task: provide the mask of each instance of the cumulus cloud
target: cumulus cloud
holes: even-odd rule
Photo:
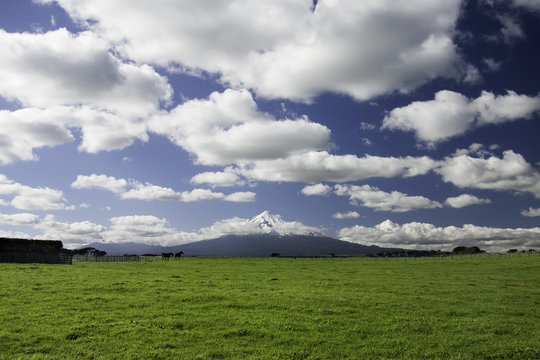
[[[512,91],[507,91],[506,95],[496,95],[485,90],[478,98],[471,100],[461,94],[451,91],[443,90],[436,93],[434,100],[414,102],[404,107],[394,109],[384,117],[382,128],[387,129],[407,131],[413,131],[419,140],[429,143],[436,143],[454,136],[460,135],[473,128],[489,124],[494,124],[512,121],[520,119],[529,119],[540,110],[540,95],[533,97],[518,94]]]
[[[357,181],[377,177],[411,177],[426,174],[436,166],[436,162],[428,157],[383,157],[367,155],[361,158],[354,155],[332,155],[325,151],[311,151],[306,153],[272,160],[259,160],[255,162],[240,164],[242,174],[249,179],[267,181],[305,182],[309,183],[326,182],[338,182]]]
[[[79,150],[91,153],[121,149],[131,145],[135,140],[148,141],[145,122],[127,117],[122,117],[110,112],[85,106],[57,106],[43,109],[39,108],[26,108],[13,111],[0,110],[0,163],[6,164],[19,160],[36,160],[35,149],[60,145],[74,141],[73,130],[80,134],[81,138]]]
[[[19,213],[15,214],[0,214],[0,224],[4,225],[15,226],[22,226],[36,224],[39,218],[37,215],[28,213]]]
[[[521,211],[521,215],[528,217],[539,217],[540,215],[540,208],[534,208],[530,207],[529,209]]]
[[[446,205],[453,208],[462,208],[467,206],[476,205],[487,204],[492,202],[488,199],[482,199],[470,194],[462,194],[456,197],[450,197],[446,199],[445,204]]]
[[[254,202],[256,197],[256,193],[254,192],[236,192],[228,195],[224,197],[225,202],[226,201],[233,202]]]
[[[536,198],[540,198],[540,173],[532,166],[519,154],[517,154],[511,150],[503,152],[502,159],[493,155],[486,158],[478,157],[473,157],[465,153],[458,153],[453,156],[445,158],[434,171],[442,177],[443,181],[451,183],[460,188],[470,188],[496,190],[512,191],[520,193],[532,193]]]
[[[53,189],[46,187],[41,187],[35,188],[15,182],[4,175],[0,173],[0,196],[5,195],[9,195],[13,196],[9,204],[14,207],[21,210],[70,210],[74,208],[71,206],[67,206],[67,200],[65,199],[62,191]]]
[[[8,164],[17,160],[36,160],[37,158],[34,153],[34,149],[44,147],[51,147],[67,143],[74,140],[73,136],[66,126],[63,120],[67,120],[67,111],[63,108],[57,108],[48,110],[34,109],[23,109],[15,111],[0,110],[0,164]]]
[[[406,212],[417,209],[428,209],[439,208],[443,205],[437,202],[421,196],[412,196],[396,191],[390,193],[382,191],[375,187],[368,185],[359,186],[351,185],[338,185],[335,186],[335,193],[340,196],[348,196],[350,200],[351,204],[371,208],[377,211]]]
[[[118,179],[114,177],[101,174],[100,175],[94,174],[89,175],[78,175],[76,180],[71,184],[71,187],[77,189],[87,189],[96,188],[110,191],[116,193],[120,193],[124,191],[128,183],[125,179]]]
[[[198,239],[197,234],[188,233],[179,231],[172,227],[165,218],[160,218],[150,215],[134,215],[128,216],[114,217],[110,219],[111,225],[107,230],[103,231],[101,235],[105,242],[113,242],[117,243],[128,242],[137,242],[151,244],[158,244],[164,246],[181,244]]]
[[[226,195],[220,192],[215,192],[211,190],[198,188],[188,191],[179,192],[167,187],[158,186],[147,182],[143,183],[132,179],[128,180],[120,178],[120,179],[111,176],[91,174],[92,175],[78,175],[76,180],[71,185],[72,188],[81,189],[88,189],[95,188],[110,191],[117,194],[122,199],[147,200],[147,201],[158,200],[170,200],[186,202],[192,202],[204,200],[220,199],[232,202],[250,202],[255,201],[255,193],[251,192],[237,192]]]
[[[267,231],[263,228],[259,227],[257,223],[244,218],[237,217],[219,220],[211,225],[192,232],[181,231],[171,226],[167,219],[149,215],[134,215],[114,217],[110,218],[110,226],[104,226],[86,221],[70,223],[59,221],[52,215],[48,215],[41,219],[35,219],[28,217],[27,221],[32,220],[32,227],[43,232],[35,238],[48,239],[58,239],[64,241],[64,246],[72,248],[95,242],[119,243],[128,242],[135,242],[167,246],[178,245],[190,242],[214,238],[230,234],[261,234]],[[311,227],[296,221],[285,221],[278,215],[273,215],[277,221],[273,229],[279,234],[311,234],[320,232],[319,228]],[[27,215],[21,215],[19,219],[7,218],[9,222],[22,222]],[[0,224],[4,218],[0,215]]]
[[[24,106],[44,108],[54,106],[71,104],[78,105],[90,105],[100,109],[107,109],[125,115],[143,116],[159,108],[160,102],[169,100],[172,92],[167,80],[156,72],[149,66],[123,62],[109,51],[108,43],[90,31],[74,34],[63,28],[51,32],[34,34],[30,33],[9,33],[0,29],[0,51],[3,55],[0,60],[0,95],[8,99],[18,99]]]
[[[357,226],[340,229],[339,234],[339,239],[346,241],[384,247],[394,247],[414,249],[432,249],[451,250],[457,246],[477,246],[486,251],[505,251],[511,248],[520,248],[527,249],[540,247],[540,228],[500,228],[484,227],[467,224],[460,227],[452,226],[440,227],[427,223],[414,222],[401,225],[387,220],[373,227]]]
[[[187,202],[191,202],[203,200],[222,199],[226,196],[220,192],[214,192],[208,189],[194,189],[190,191],[185,191],[180,194],[181,201]]]
[[[301,191],[303,195],[308,196],[324,196],[328,194],[331,190],[332,188],[329,186],[324,184],[318,183],[320,184],[309,185],[304,187]]]
[[[125,199],[150,200],[181,200],[183,195],[169,188],[153,185],[149,183],[142,184],[142,183],[135,182],[132,184],[133,188],[127,191],[120,194],[120,198]]]
[[[133,6],[129,1],[85,0],[76,2],[69,0],[56,0],[76,21],[85,23],[116,46],[116,50],[139,63],[157,64],[178,71],[205,71],[218,74],[224,83],[251,88],[264,97],[308,100],[325,91],[344,93],[362,100],[397,90],[407,92],[437,77],[458,77],[462,61],[452,40],[461,1],[427,2],[422,0],[392,1],[373,0],[360,2],[352,0],[319,2],[314,12],[312,0],[297,1],[283,0],[267,2],[236,0],[221,4],[208,1],[189,2],[183,1],[164,3],[159,6],[144,2]],[[54,0],[41,0],[45,3]]]
[[[238,175],[238,170],[232,167],[226,167],[224,171],[212,172],[204,172],[196,175],[191,178],[191,183],[196,185],[207,184],[213,187],[224,187],[241,186],[245,184],[245,181]]]
[[[24,108],[14,111],[0,110],[0,163],[8,163],[18,160],[36,160],[33,150],[45,146],[56,146],[75,140],[71,129],[80,129],[81,139],[79,150],[91,153],[121,149],[131,145],[135,140],[148,141],[145,120],[171,99],[172,89],[166,78],[160,75],[150,66],[126,62],[113,54],[107,41],[90,31],[73,34],[64,28],[44,33],[8,33],[0,28],[0,97],[20,103]]]
[[[231,218],[225,219],[216,222],[210,226],[202,228],[199,231],[200,236],[205,239],[214,238],[230,234],[260,234],[269,232],[265,227],[261,227],[257,221],[252,221],[252,219],[235,217]],[[280,215],[271,215],[275,221],[272,225],[272,230],[281,235],[294,234],[309,234],[320,233],[321,229],[305,225],[297,221],[287,221],[282,219]]]
[[[197,99],[188,101],[167,112],[155,117],[149,126],[153,132],[167,136],[176,144],[195,156],[197,163],[208,165],[227,165],[241,161],[279,158],[307,151],[323,149],[329,144],[330,130],[325,126],[311,122],[306,116],[296,119],[278,120],[268,113],[260,112],[249,91],[228,89],[221,93],[215,92],[206,99]]]
[[[39,219],[38,223],[34,225],[35,229],[42,231],[42,233],[34,238],[41,239],[53,239],[63,241],[65,247],[69,247],[73,248],[87,244],[96,241],[100,241],[103,239],[102,234],[105,229],[104,226],[87,221],[74,222],[70,223],[57,220],[54,215],[47,215],[43,218]]]
[[[340,212],[334,213],[331,217],[335,219],[352,219],[359,218],[360,216],[360,214],[358,212],[354,211],[350,211],[345,213]]]

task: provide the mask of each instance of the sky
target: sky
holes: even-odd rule
[[[266,210],[300,233],[317,232],[347,241],[386,247],[450,250],[457,245],[477,246],[488,251],[540,248],[540,152],[537,139],[540,133],[540,0],[279,0],[179,1],[91,0],[2,0],[0,10],[0,236],[60,240],[70,249],[94,242],[138,242],[173,245],[230,234],[254,231],[247,220]]]

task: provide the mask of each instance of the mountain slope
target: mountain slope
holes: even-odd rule
[[[135,243],[94,243],[87,245],[105,251],[110,255],[135,254],[160,254],[164,252],[174,252],[183,251],[185,256],[207,256],[230,257],[262,257],[269,256],[273,253],[278,253],[282,256],[324,256],[332,254],[339,255],[354,255],[359,256],[378,253],[386,249],[377,247],[351,243],[323,236],[295,235],[285,235],[270,234],[246,235],[229,235],[214,239],[204,240],[176,246],[165,247]]]
[[[214,239],[200,241],[168,248],[171,252],[183,250],[185,256],[269,256],[273,253],[278,253],[282,256],[322,256],[331,254],[340,255],[366,255],[370,253],[377,253],[383,250],[382,248],[351,243],[323,236],[295,235],[289,235],[281,236],[273,234],[265,234],[261,235],[229,235]]]

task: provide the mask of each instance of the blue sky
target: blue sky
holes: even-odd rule
[[[263,2],[236,0],[220,4],[213,1],[146,2],[95,0],[4,0],[0,6],[0,204],[0,235],[62,240],[69,248],[97,241],[114,242],[134,241],[170,245],[252,230],[246,220],[266,210],[280,217],[299,233],[316,230],[333,237],[364,244],[421,249],[449,249],[459,245],[476,245],[491,251],[540,248],[540,153],[537,140],[539,129],[540,0],[424,1],[343,0]]]

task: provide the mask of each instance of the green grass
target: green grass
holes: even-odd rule
[[[460,259],[282,259],[204,259],[188,258],[181,261],[159,261],[132,263],[75,263],[71,265],[20,264],[0,264],[0,359],[47,359],[70,358],[93,359],[464,359],[540,359],[540,257],[480,256]]]

